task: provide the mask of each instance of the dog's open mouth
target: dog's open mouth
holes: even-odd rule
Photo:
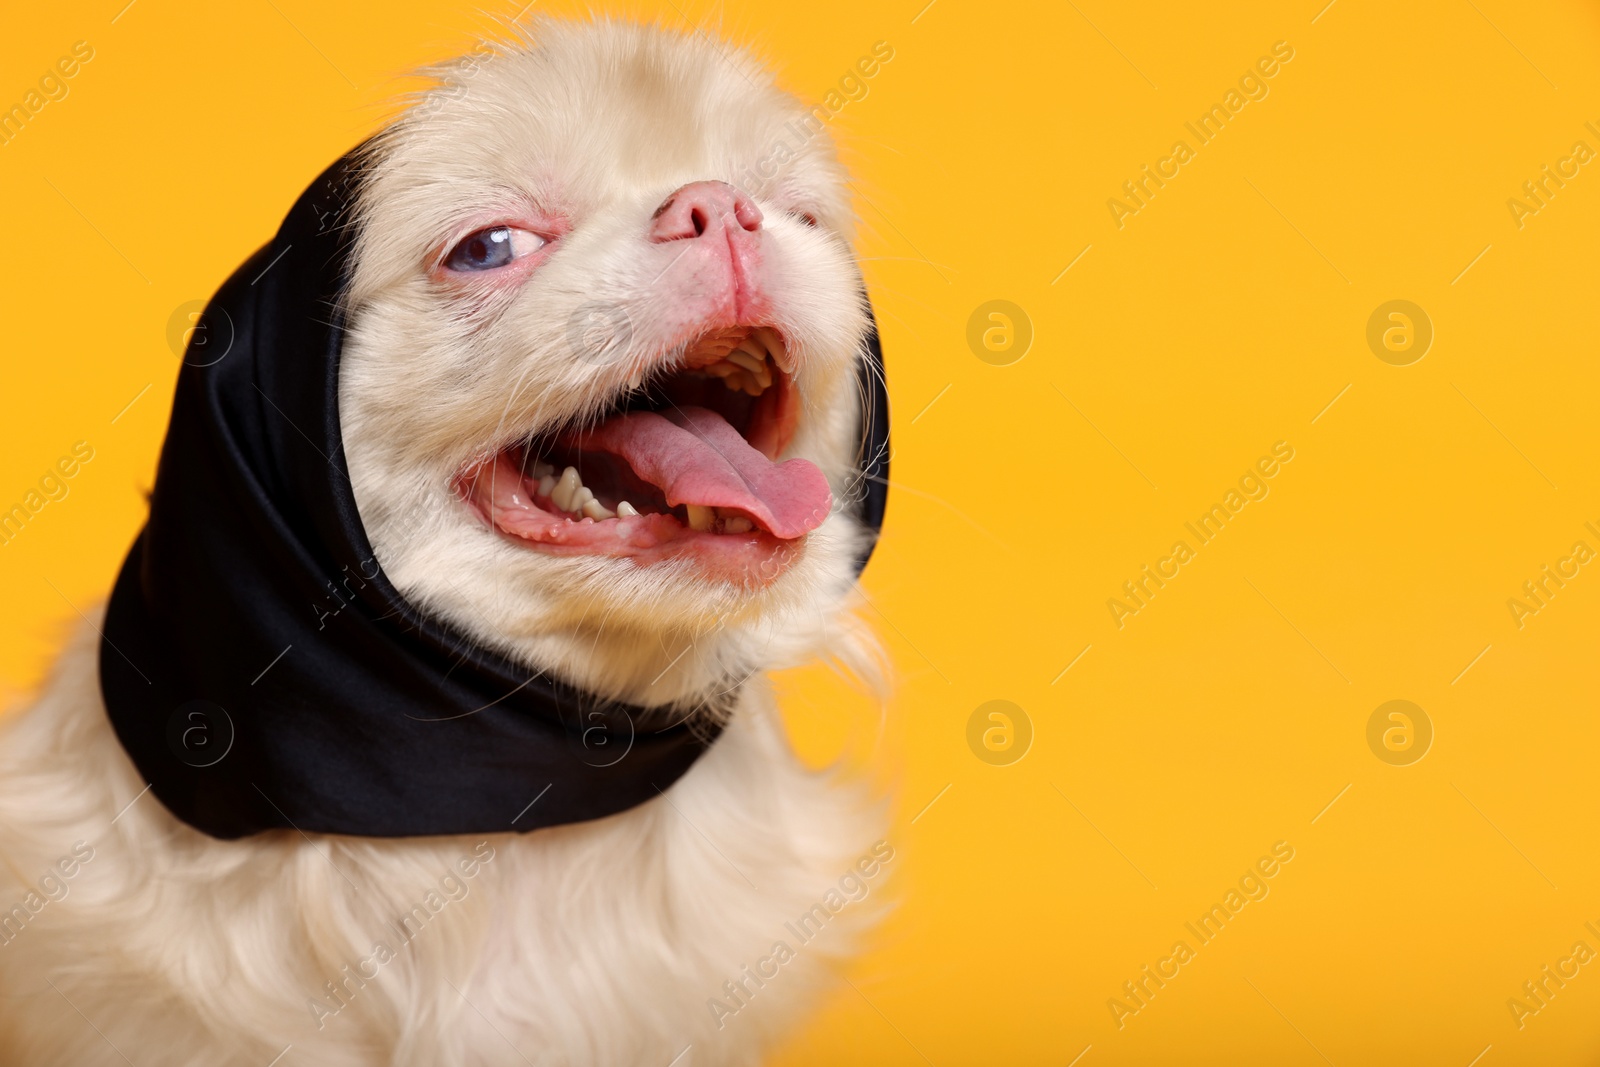
[[[833,500],[826,478],[814,464],[802,459],[774,462],[795,433],[800,407],[786,345],[775,329],[742,325],[709,333],[692,342],[670,367],[621,391],[608,411],[588,425],[546,433],[510,447],[462,472],[459,493],[502,533],[551,552],[627,556],[645,563],[688,552],[718,571],[748,571],[751,564],[786,560],[803,537],[827,518]]]

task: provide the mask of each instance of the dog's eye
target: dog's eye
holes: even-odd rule
[[[795,213],[799,219],[806,225],[812,227],[818,227],[820,224],[818,218],[810,212],[804,211],[799,211]]]
[[[530,231],[508,226],[493,226],[470,234],[451,251],[445,261],[445,266],[451,270],[461,272],[475,272],[497,269],[538,250],[548,243],[546,239]]]

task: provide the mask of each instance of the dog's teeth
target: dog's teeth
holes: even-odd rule
[[[748,532],[753,528],[753,523],[748,519],[740,516],[723,519],[723,532],[731,534],[740,534]]]
[[[616,513],[607,509],[597,500],[592,497],[581,506],[582,513],[589,518],[596,520],[615,518]]]
[[[627,385],[630,390],[635,390],[639,389],[642,382],[642,374],[636,371],[629,379]]]
[[[765,364],[764,358],[745,350],[741,348],[729,353],[725,359],[747,370],[752,374],[759,377]]]
[[[533,477],[537,479],[542,479],[555,473],[553,466],[547,462],[539,461],[534,464],[532,470]]]
[[[550,497],[555,504],[563,510],[572,510],[571,505],[573,496],[578,489],[582,487],[581,478],[574,467],[569,466],[564,469],[559,480],[550,493]]]
[[[616,509],[617,516],[622,517],[631,517],[640,514],[630,503],[624,500],[619,502]]]
[[[770,387],[772,383],[772,367],[767,361],[766,354],[757,343],[747,341],[740,348],[729,354],[728,360],[743,368],[764,388]]]
[[[711,530],[715,521],[714,510],[710,507],[690,504],[686,506],[688,517],[688,524],[690,528],[699,531],[707,531]]]
[[[763,356],[746,348],[733,350],[724,360],[705,368],[707,372],[721,379],[729,391],[744,392],[755,397],[773,384],[772,369]]]
[[[588,503],[597,501],[592,492],[587,487],[580,486],[572,494],[567,510],[577,513],[582,513]]]
[[[545,498],[550,498],[557,484],[557,480],[551,473],[546,473],[540,477],[538,484],[538,495]]]
[[[774,364],[783,367],[785,361],[781,358],[784,353],[783,345],[777,333],[771,329],[764,326],[754,331],[753,336],[765,349],[768,356]]]

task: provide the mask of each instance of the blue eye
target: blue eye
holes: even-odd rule
[[[538,250],[547,243],[546,239],[532,232],[508,226],[493,226],[470,234],[453,249],[445,260],[445,266],[451,270],[461,272],[478,272],[492,270],[509,265],[513,261]]]

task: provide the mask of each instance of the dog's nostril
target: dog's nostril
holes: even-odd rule
[[[720,234],[736,225],[744,231],[754,233],[761,228],[763,216],[753,200],[738,188],[722,181],[699,181],[687,184],[670,195],[652,215],[649,231],[650,240],[657,243],[701,237],[711,233]]]

